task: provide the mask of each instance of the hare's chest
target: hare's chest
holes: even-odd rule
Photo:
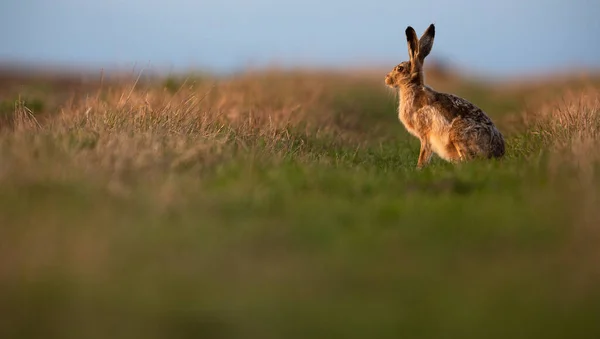
[[[418,126],[418,122],[408,111],[400,109],[399,112],[399,119],[409,133],[415,136],[419,137]]]

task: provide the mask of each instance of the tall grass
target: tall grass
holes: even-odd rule
[[[600,214],[595,207],[600,180],[598,169],[598,97],[595,89],[557,96],[555,87],[501,88],[432,80],[441,89],[459,93],[489,112],[508,138],[508,155],[502,160],[452,165],[437,159],[423,171],[415,171],[419,143],[405,132],[396,117],[397,98],[383,86],[382,76],[368,73],[258,72],[227,78],[193,77],[155,82],[108,82],[37,112],[12,93],[2,94],[17,103],[0,132],[0,337],[145,338],[362,338],[366,337],[463,338],[596,338],[600,333],[597,320],[600,309],[598,254]],[[49,92],[46,99],[69,98],[63,93]]]

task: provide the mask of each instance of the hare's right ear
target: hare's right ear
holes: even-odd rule
[[[435,34],[435,27],[432,23],[427,29],[422,36],[419,41],[418,54],[418,60],[422,63],[427,55],[431,52],[434,40]]]
[[[411,63],[417,61],[417,56],[419,48],[419,43],[416,32],[415,31],[411,26],[408,26],[405,31],[406,36],[408,45],[408,50]]]

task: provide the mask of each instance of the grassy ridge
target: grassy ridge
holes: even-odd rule
[[[224,79],[171,79],[162,83],[108,83],[55,107],[46,103],[44,113],[31,110],[25,102],[7,111],[0,137],[0,256],[0,336],[9,337],[102,338],[106,337],[191,338],[362,338],[367,337],[466,338],[596,338],[600,333],[600,272],[598,268],[598,139],[598,98],[595,87],[557,96],[555,87],[545,85],[517,91],[432,80],[435,87],[462,94],[489,112],[507,134],[508,150],[505,160],[451,165],[435,159],[427,169],[415,171],[419,142],[407,135],[395,116],[396,97],[384,88],[380,76],[267,72]],[[14,102],[14,93],[5,93],[5,101]],[[49,99],[63,94],[46,92]]]

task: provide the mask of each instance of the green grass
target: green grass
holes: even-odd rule
[[[235,129],[210,136],[209,149],[194,151],[207,137],[177,132],[183,129],[137,133],[116,130],[85,127],[62,129],[51,126],[34,133],[4,132],[0,141],[0,338],[34,338],[417,338],[599,338],[600,297],[596,223],[600,214],[586,204],[600,187],[597,175],[583,185],[570,164],[554,169],[552,147],[528,131],[508,136],[508,152],[504,160],[452,165],[435,158],[430,166],[417,172],[418,142],[405,133],[388,102],[394,100],[378,89],[359,97],[352,91],[332,93],[331,123],[339,128],[329,131],[299,125],[277,130],[277,139],[271,140],[264,134]],[[309,114],[324,113],[315,107]]]

